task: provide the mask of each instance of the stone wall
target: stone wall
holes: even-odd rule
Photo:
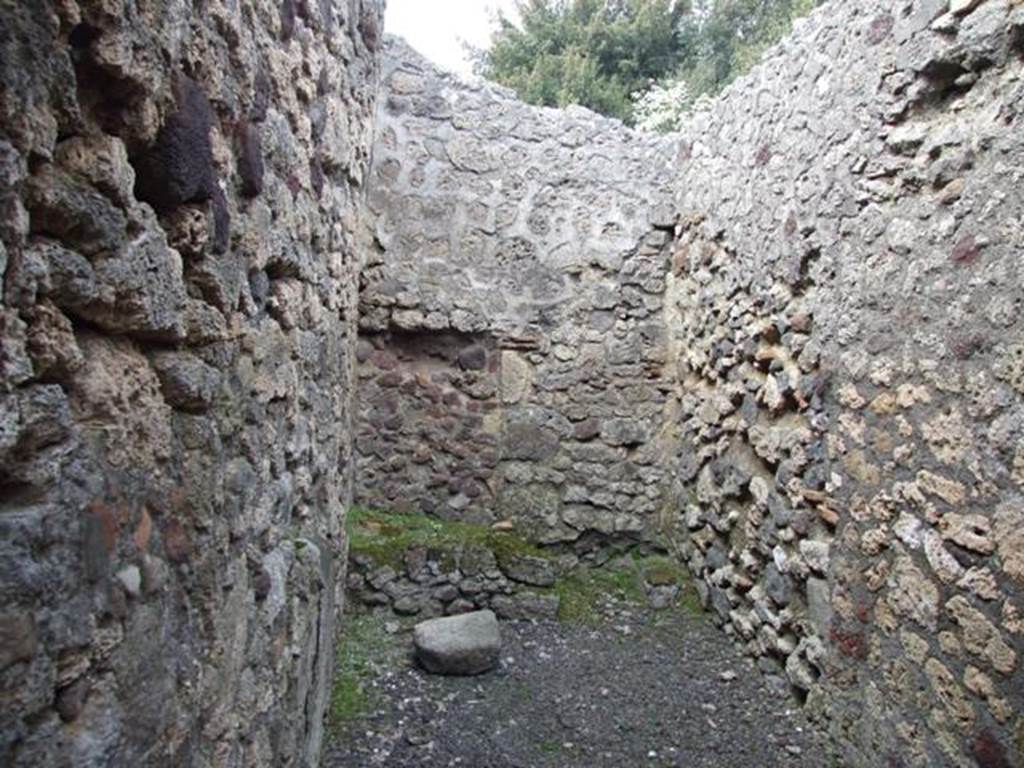
[[[658,446],[665,408],[667,338],[661,318],[671,227],[671,171],[675,141],[640,134],[577,107],[566,112],[528,107],[495,85],[463,83],[437,70],[398,40],[387,51],[371,180],[371,202],[378,253],[364,272],[361,302],[359,465],[356,500],[367,505],[483,523],[507,518],[542,542],[573,542],[585,549],[611,537],[642,537],[654,531],[669,496]]]
[[[0,275],[0,756],[10,765],[309,765],[316,762],[344,571],[342,522],[354,488],[361,503],[481,524],[510,519],[520,535],[597,555],[615,539],[644,540],[676,551],[694,572],[711,612],[783,690],[793,688],[829,729],[849,766],[1007,766],[1024,761],[1024,539],[1023,130],[1024,6],[1017,0],[904,0],[890,5],[834,2],[816,12],[761,64],[669,138],[643,136],[578,108],[560,112],[521,106],[505,90],[443,76],[398,42],[390,44],[384,92],[376,91],[381,8],[371,0],[0,2]]]
[[[687,486],[688,561],[727,630],[772,674],[794,686],[825,719],[850,766],[1005,766],[1024,762],[1023,670],[1024,403],[1020,360],[1024,340],[1022,76],[1024,6],[1005,0],[951,3],[925,0],[891,4],[832,3],[815,13],[756,69],[692,118],[681,134],[677,191],[678,223],[666,319],[678,351],[682,423],[678,476]]]
[[[359,453],[358,501],[369,506],[406,512],[415,511],[480,523],[494,521],[492,488],[499,480],[499,446],[496,419],[500,418],[500,355],[491,339],[444,331],[440,332],[390,332],[362,338],[357,349],[360,397],[359,430],[356,446]]]
[[[0,763],[12,766],[310,766],[316,764],[332,670],[333,629],[344,579],[342,519],[352,497],[351,431],[358,254],[355,244],[376,88],[382,5],[374,0],[210,0],[124,3],[113,0],[1,1],[0,9],[0,271],[4,282],[0,311]]]
[[[357,428],[362,502],[484,522],[509,516],[543,542],[588,545],[622,534],[656,539],[678,551],[697,577],[711,612],[778,685],[809,702],[851,766],[1011,765],[1024,759],[1021,533],[1024,516],[1024,402],[1022,398],[1022,141],[1024,10],[1018,1],[907,0],[888,7],[834,2],[813,14],[753,72],[697,111],[678,136],[648,139],[576,109],[562,115],[513,104],[498,88],[459,84],[400,47],[391,49],[371,181],[379,258],[364,275],[360,374],[368,417]],[[665,212],[665,162],[672,166],[674,204]]]

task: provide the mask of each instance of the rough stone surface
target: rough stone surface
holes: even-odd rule
[[[555,618],[559,605],[559,598],[549,590],[563,570],[555,560],[529,555],[496,554],[487,545],[459,545],[452,547],[426,547],[411,545],[401,553],[404,567],[397,570],[364,554],[354,553],[350,556],[347,582],[348,600],[370,607],[390,607],[395,613],[423,618],[463,613],[481,609],[492,609],[502,618],[531,619]]]
[[[848,766],[994,766],[1024,762],[1021,521],[1024,507],[1023,81],[1024,7],[1016,0],[907,0],[890,9],[835,1],[809,15],[766,59],[668,137],[643,136],[577,108],[561,112],[525,107],[495,86],[459,83],[380,34],[380,3],[364,0],[136,3],[4,2],[0,50],[0,614],[0,758],[6,765],[305,765],[316,761],[330,670],[332,624],[345,578],[343,521],[357,465],[362,502],[477,522],[508,520],[535,539],[601,561],[611,545],[669,538],[693,572],[710,611],[778,691],[791,687],[829,731]],[[372,573],[383,602],[412,613],[419,597]],[[472,578],[456,597],[441,583],[423,605],[471,606]],[[527,588],[550,577],[529,565],[517,573]],[[382,55],[386,87],[375,88]]]
[[[935,3],[913,1],[880,25],[883,15],[867,4],[833,3],[814,13],[758,67],[695,115],[679,136],[686,160],[679,166],[676,201],[679,215],[665,315],[678,345],[682,423],[679,467],[693,482],[689,565],[707,584],[708,602],[738,643],[761,660],[783,661],[787,682],[806,691],[808,708],[829,730],[847,766],[1011,765],[1024,759],[1003,705],[1024,706],[1018,659],[1023,638],[1005,618],[1003,605],[1021,606],[1012,539],[1024,487],[1014,475],[1014,458],[1024,437],[1024,402],[1012,386],[1022,322],[1022,186],[1020,34],[1024,11],[1018,2],[954,3],[956,15],[935,32],[927,26],[944,10]],[[986,696],[965,689],[966,666],[974,665],[992,684]],[[722,413],[722,397],[737,410]]]
[[[814,12],[752,72],[696,111],[678,135],[646,138],[575,109],[562,113],[516,106],[505,91],[443,76],[399,44],[389,45],[370,194],[378,253],[369,263],[362,291],[358,497],[369,503],[485,522],[508,517],[543,542],[591,552],[620,537],[677,540],[710,610],[780,690],[791,686],[834,738],[848,765],[960,766],[1024,758],[1008,709],[1022,709],[1019,526],[1024,480],[1024,374],[1021,199],[1024,6],[1007,0],[961,3],[908,0],[897,13],[838,1]],[[992,682],[982,695],[964,688],[967,663]],[[665,162],[674,196],[665,201]]]
[[[476,675],[489,671],[497,665],[501,649],[501,638],[497,619],[493,611],[483,610],[454,616],[431,619],[420,623],[414,628],[413,641],[417,661],[428,671],[436,674],[466,676]]]
[[[671,227],[670,204],[674,141],[631,131],[582,109],[544,110],[522,105],[508,91],[489,84],[467,85],[439,72],[399,41],[390,41],[386,52],[384,86],[379,108],[370,201],[379,251],[366,267],[362,292],[357,497],[364,504],[479,522],[511,519],[544,543],[577,541],[583,551],[593,546],[591,537],[640,537],[656,528],[657,515],[670,497],[665,469],[658,461],[666,399],[668,341],[661,315]]]
[[[378,65],[359,28],[378,23],[382,4],[372,0],[321,0],[316,14],[294,18],[291,42],[280,42],[278,0],[133,3],[4,0],[0,5],[0,629],[0,764],[7,766],[311,766],[317,764],[333,667],[333,635],[345,577],[343,519],[352,498],[351,420],[361,184],[366,170]],[[318,128],[331,146],[314,138],[310,118],[326,102]],[[324,168],[315,194],[310,163]]]

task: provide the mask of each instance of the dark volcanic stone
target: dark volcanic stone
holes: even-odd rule
[[[212,251],[216,254],[226,252],[230,235],[230,216],[225,196],[217,181],[214,167],[210,131],[213,121],[213,112],[205,95],[197,83],[180,73],[175,80],[176,111],[168,115],[153,146],[133,163],[136,173],[135,193],[138,199],[149,203],[159,212],[167,212],[185,203],[199,203],[212,200],[215,228]]]
[[[481,345],[475,344],[465,348],[459,352],[458,358],[458,362],[461,367],[466,370],[484,370],[487,365],[487,354],[486,349]]]
[[[86,680],[80,679],[63,688],[58,692],[55,703],[61,718],[64,722],[72,722],[77,719],[83,707],[89,686]]]
[[[249,198],[258,196],[263,190],[264,165],[262,153],[262,145],[259,127],[252,123],[243,121],[238,124],[237,133],[238,150],[237,163],[238,172],[242,183],[241,188],[242,195]]]
[[[296,19],[296,9],[295,0],[282,0],[280,11],[281,37],[282,41],[288,42],[293,36]]]
[[[161,388],[165,398],[172,407],[189,412],[203,412],[210,406],[219,388],[221,377],[219,372],[190,353],[182,352],[160,352],[153,356],[152,361],[161,384]]]
[[[103,195],[77,181],[69,175],[51,166],[45,166],[28,182],[26,203],[31,215],[31,232],[60,239],[66,246],[73,247],[86,255],[116,251],[125,239],[126,220],[123,213]]]
[[[209,102],[197,83],[183,75],[178,75],[175,84],[177,110],[168,116],[153,147],[134,164],[137,176],[135,193],[138,198],[151,204],[157,211],[167,211],[185,202],[201,202],[211,199],[216,186],[210,134],[213,117]]]

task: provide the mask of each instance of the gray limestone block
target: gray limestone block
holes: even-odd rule
[[[643,444],[649,439],[649,427],[641,421],[629,418],[610,419],[602,426],[601,435],[606,442],[614,446],[631,446]]]
[[[553,585],[556,579],[556,573],[553,563],[546,558],[526,555],[514,555],[500,558],[501,569],[508,578],[518,582],[535,586],[545,587]]]
[[[399,596],[393,603],[393,609],[396,614],[401,615],[414,615],[418,613],[423,609],[424,603],[423,595],[415,594]]]
[[[0,670],[6,669],[14,663],[31,660],[35,653],[38,646],[37,631],[33,615],[24,611],[6,611],[0,615]]]
[[[534,621],[553,620],[557,617],[560,601],[557,595],[549,595],[526,592],[522,592],[511,596],[501,595],[495,596],[490,603],[499,617],[511,620],[529,620]]]
[[[428,620],[417,625],[414,629],[413,637],[416,659],[428,672],[446,675],[475,675],[488,671],[497,665],[501,646],[500,632],[497,619],[493,611],[485,610],[465,614]]]
[[[449,603],[444,612],[449,615],[456,615],[468,613],[473,611],[479,607],[475,602],[461,598],[459,598]]]
[[[787,606],[790,602],[791,590],[790,580],[787,576],[780,574],[775,565],[771,564],[766,568],[764,577],[765,591],[768,596],[773,600],[775,604],[781,607]]]
[[[823,637],[827,636],[831,624],[832,616],[830,589],[828,582],[824,579],[810,578],[806,583],[808,616],[815,631],[818,635]]]
[[[655,610],[664,610],[670,608],[674,603],[679,595],[680,589],[678,585],[673,584],[651,586],[647,591],[647,598],[649,606]]]

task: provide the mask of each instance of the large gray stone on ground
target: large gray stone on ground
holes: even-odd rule
[[[475,675],[488,671],[497,665],[501,644],[498,622],[494,613],[488,609],[455,616],[433,619],[422,622],[414,628],[413,639],[417,661],[428,671],[435,674],[454,675]]]

